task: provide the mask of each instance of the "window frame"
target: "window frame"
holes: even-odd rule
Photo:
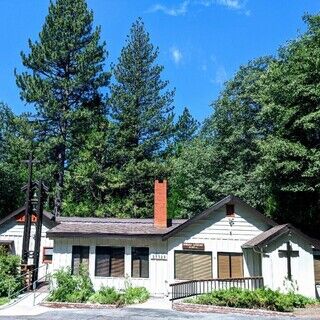
[[[149,279],[150,277],[150,251],[149,247],[131,247],[131,277],[135,279]],[[133,250],[135,249],[146,249],[148,252],[147,256],[148,258],[147,260],[148,264],[148,268],[147,272],[148,276],[146,277],[141,276],[142,272],[141,262],[141,258],[139,258],[139,277],[133,276],[133,261],[134,263],[133,254]]]
[[[228,279],[233,278],[232,275],[232,261],[231,257],[234,256],[241,256],[242,258],[242,277],[233,277],[236,278],[244,278],[244,257],[243,253],[235,252],[217,252],[217,278],[220,279]],[[221,278],[219,277],[220,273],[219,262],[219,255],[222,255],[220,254],[224,255],[228,255],[229,261],[229,277],[227,278]]]
[[[95,264],[94,277],[99,278],[124,278],[125,276],[125,247],[123,246],[107,246],[101,245],[103,246],[96,246],[95,249]],[[115,276],[111,275],[112,273],[111,265],[111,261],[112,255],[110,255],[109,262],[109,275],[106,276],[102,275],[97,275],[97,248],[106,248],[115,249],[123,249],[123,275],[119,276]]]
[[[43,247],[42,252],[42,262],[45,264],[52,264],[53,258],[53,247],[49,247],[45,246],[47,247]],[[44,259],[46,258],[44,257],[49,255],[45,255],[45,250],[48,249],[52,249],[52,251],[51,260],[50,260]]]

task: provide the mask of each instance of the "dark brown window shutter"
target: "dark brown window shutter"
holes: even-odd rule
[[[314,255],[314,268],[315,278],[315,282],[320,284],[320,255]]]

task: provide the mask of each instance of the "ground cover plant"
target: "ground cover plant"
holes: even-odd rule
[[[94,291],[87,269],[81,266],[78,275],[73,275],[70,268],[62,269],[58,270],[53,276],[54,286],[50,293],[48,300],[58,302],[84,303],[88,302],[90,303],[119,305],[132,304],[145,302],[151,296],[145,287],[133,287],[130,282],[126,281],[125,290],[122,292],[118,292],[115,288],[103,286],[98,290]]]
[[[270,289],[258,289],[254,291],[236,288],[214,291],[210,293],[186,300],[186,302],[207,305],[224,306],[240,308],[261,309],[284,312],[289,312],[296,308],[305,308],[307,305],[316,304],[316,300],[294,293],[293,292],[285,294],[278,291],[274,291]]]

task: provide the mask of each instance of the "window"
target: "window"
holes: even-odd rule
[[[74,274],[78,274],[80,265],[81,264],[86,268],[90,267],[89,266],[89,246],[73,246],[72,249],[72,273]]]
[[[226,207],[226,215],[232,217],[235,215],[235,206],[232,204],[227,204]]]
[[[43,263],[52,263],[53,252],[53,248],[51,247],[44,247],[43,250]]]
[[[320,284],[320,255],[314,255],[314,268],[315,278],[315,282]]]
[[[218,253],[218,278],[243,278],[243,257],[242,253]]]
[[[180,280],[191,280],[208,279],[212,278],[212,252],[203,252],[181,251],[175,251],[175,279]]]
[[[132,277],[137,278],[149,278],[149,248],[141,247],[132,247],[131,253],[132,255],[132,262],[131,271]]]
[[[4,251],[8,253],[13,254],[15,253],[14,245],[14,241],[8,240],[0,240],[0,247],[4,249]]]
[[[124,247],[107,247],[97,246],[96,249],[96,257],[95,276],[108,277],[124,277]]]

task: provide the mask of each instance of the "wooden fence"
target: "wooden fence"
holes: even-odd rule
[[[196,280],[184,281],[170,284],[171,290],[171,296],[170,300],[174,300],[193,296],[209,293],[216,290],[233,288],[233,287],[251,290],[255,290],[264,286],[263,281],[263,277],[248,277],[244,278],[238,278],[218,279]]]

